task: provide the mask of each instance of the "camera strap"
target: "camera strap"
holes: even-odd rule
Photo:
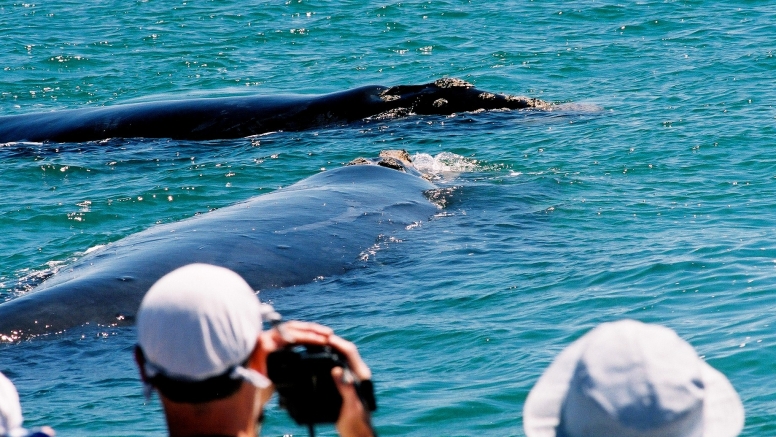
[[[376,401],[373,384],[371,380],[363,380],[356,383],[355,388],[362,402],[367,409],[371,412],[377,409]]]

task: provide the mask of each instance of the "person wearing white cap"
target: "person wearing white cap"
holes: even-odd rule
[[[138,344],[134,352],[146,390],[153,388],[159,392],[170,436],[256,436],[264,405],[270,398],[273,388],[267,376],[266,358],[268,354],[286,345],[296,343],[331,346],[344,354],[350,368],[345,374],[339,366],[332,370],[332,375],[343,399],[336,430],[343,436],[373,436],[369,412],[364,408],[353,385],[353,379],[369,381],[372,373],[359,356],[356,346],[333,334],[332,330],[319,324],[290,321],[268,331],[262,331],[261,305],[254,291],[238,274],[227,269],[205,264],[191,264],[167,274],[153,285],[142,300],[137,317]]]
[[[18,393],[13,383],[0,372],[0,437],[52,437],[56,434],[53,429],[47,426],[35,428],[29,430],[22,427],[23,419]]]
[[[690,345],[669,328],[630,320],[622,320],[598,326],[573,343],[558,355],[529,393],[523,412],[524,431],[528,437],[733,437],[739,435],[744,423],[744,411],[739,396],[725,376],[702,360]]]

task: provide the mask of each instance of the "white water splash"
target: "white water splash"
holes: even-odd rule
[[[36,270],[27,268],[17,272],[18,277],[14,282],[9,289],[10,293],[6,298],[17,297],[29,292],[41,283],[61,269],[66,263],[66,261],[57,261],[55,260],[47,262],[45,267],[39,270]]]
[[[565,111],[581,113],[596,113],[604,111],[604,107],[598,104],[590,102],[571,102],[567,103],[561,103],[554,106],[553,110],[558,111]]]
[[[475,159],[469,158],[449,152],[443,152],[433,156],[429,154],[421,153],[416,154],[411,158],[416,169],[423,173],[435,175],[446,173],[459,173],[476,171],[481,169],[479,162]]]
[[[88,249],[82,254],[75,254],[78,255],[83,255],[91,253],[102,248],[106,246],[105,244],[98,244]]]
[[[377,239],[376,243],[367,249],[363,251],[359,254],[358,259],[363,262],[367,262],[371,259],[374,259],[378,252],[388,247],[389,245],[397,243],[402,243],[404,240],[391,236],[387,236],[380,234]]]
[[[25,268],[16,273],[17,279],[0,284],[0,290],[6,289],[9,293],[5,300],[21,296],[31,291],[47,279],[55,274],[64,267],[71,264],[81,257],[105,247],[106,245],[101,244],[92,247],[83,252],[75,252],[72,256],[62,260],[53,260],[46,262],[45,267],[38,269]]]

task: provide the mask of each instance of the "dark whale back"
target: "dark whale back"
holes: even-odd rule
[[[12,339],[61,330],[89,323],[106,325],[130,323],[144,294],[157,279],[176,268],[194,262],[203,262],[227,267],[239,273],[257,290],[309,283],[317,278],[340,274],[357,265],[363,252],[377,243],[381,234],[390,235],[413,223],[427,220],[438,208],[423,195],[425,191],[435,187],[428,181],[410,174],[377,165],[355,165],[322,172],[281,190],[179,222],[156,226],[112,243],[85,256],[71,266],[55,274],[27,295],[0,305],[0,334]]]
[[[330,94],[313,96],[292,95],[282,96],[256,96],[209,98],[127,104],[0,117],[0,143],[23,141],[83,142],[115,138],[166,138],[186,140],[204,140],[238,138],[278,131],[296,131],[325,126],[349,123],[378,115],[450,114],[459,112],[505,108],[510,109],[536,108],[549,109],[551,105],[540,100],[484,92],[463,81],[452,79],[441,79],[432,83],[421,85],[404,85],[392,87],[368,86]]]

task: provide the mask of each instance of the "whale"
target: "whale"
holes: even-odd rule
[[[383,239],[409,228],[415,228],[431,218],[441,206],[435,199],[436,186],[413,167],[406,151],[391,152],[383,151],[378,159],[359,158],[344,166],[321,172],[287,187],[226,207],[176,222],[158,225],[95,249],[68,266],[59,270],[28,293],[0,305],[0,340],[11,342],[61,332],[84,325],[113,326],[132,324],[142,298],[151,285],[165,274],[179,267],[192,263],[206,263],[226,267],[238,273],[256,290],[290,287],[341,274],[364,264],[365,259]]]
[[[210,140],[239,138],[279,131],[299,131],[335,125],[343,125],[370,118],[384,119],[413,115],[447,115],[463,112],[502,109],[517,110],[521,109],[552,110],[553,104],[536,98],[499,94],[483,91],[460,79],[444,78],[423,85],[368,86],[322,95],[268,95],[202,98],[134,103],[5,116],[0,117],[0,143],[25,142],[77,142],[98,141],[113,138],[166,138],[178,140]]]

